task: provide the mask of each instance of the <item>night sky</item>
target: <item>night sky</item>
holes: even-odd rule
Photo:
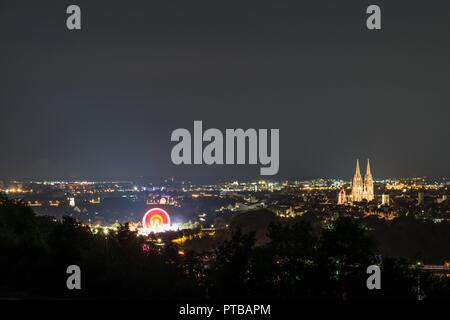
[[[350,179],[353,174],[355,158],[371,158],[374,178],[420,176],[450,176],[449,120],[450,116],[450,1],[341,1],[331,0],[292,1],[152,0],[40,1],[0,0],[0,179],[53,178],[106,178],[150,176],[220,177],[258,177],[260,166],[175,166],[170,162],[171,134],[176,127],[192,129],[194,120],[203,120],[204,128],[280,128],[280,170],[277,178],[302,178],[333,177]],[[365,25],[366,9],[369,4],[378,4],[382,10],[382,31],[368,31]],[[66,9],[69,4],[78,4],[82,11],[82,31],[69,31],[66,27]]]

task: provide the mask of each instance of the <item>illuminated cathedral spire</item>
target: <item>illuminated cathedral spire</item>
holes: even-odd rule
[[[351,195],[352,201],[362,201],[363,197],[363,192],[364,190],[362,177],[360,171],[359,162],[358,158],[356,162],[356,167],[355,174],[353,178],[352,189],[352,193]]]
[[[372,174],[371,175],[370,161],[371,160],[367,159],[367,164],[366,173],[364,178],[364,182],[363,199],[365,199],[368,201],[372,201],[374,198],[374,190]]]
[[[355,173],[352,181],[352,185],[351,194],[347,195],[345,189],[341,189],[338,195],[338,199],[337,203],[341,205],[351,202],[360,202],[363,200],[371,201],[374,200],[374,184],[371,172],[370,162],[369,158],[367,161],[366,174],[365,172],[364,181],[362,177],[359,164],[359,159],[357,159]]]

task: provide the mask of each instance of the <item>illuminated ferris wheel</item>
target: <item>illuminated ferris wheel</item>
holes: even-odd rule
[[[147,232],[157,232],[164,231],[170,228],[171,224],[170,217],[166,210],[159,208],[152,208],[145,213],[143,217],[142,222],[143,229]]]

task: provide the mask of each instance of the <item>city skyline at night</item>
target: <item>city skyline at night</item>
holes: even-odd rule
[[[0,1],[0,302],[32,300],[40,307],[52,302],[93,301],[98,311],[126,312],[125,318],[154,317],[159,310],[165,318],[277,319],[284,310],[291,314],[320,314],[324,309],[336,318],[336,301],[370,301],[370,310],[378,310],[385,301],[450,300],[450,125],[450,1],[392,0],[362,1],[309,0],[299,1],[247,0],[80,0]],[[87,307],[67,307],[58,315],[51,306],[45,313],[61,316],[78,309],[86,316]],[[303,312],[304,305],[314,308],[312,312]],[[12,314],[25,308],[14,305]],[[309,303],[321,300],[320,308]],[[121,303],[133,299],[129,307]]]

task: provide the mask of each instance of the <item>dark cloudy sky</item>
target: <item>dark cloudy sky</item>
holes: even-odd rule
[[[177,128],[191,128],[194,120],[203,120],[205,127],[228,128],[280,128],[280,177],[310,178],[315,177],[352,177],[355,158],[371,158],[375,178],[422,175],[431,176],[450,176],[449,124],[450,110],[450,1],[349,1],[323,0],[293,1],[151,0],[41,1],[0,0],[0,178],[128,177],[145,176],[258,176],[259,166],[175,167],[170,161],[170,133]],[[375,3],[382,7],[382,31],[371,32],[365,28],[366,6]],[[82,31],[71,32],[66,29],[66,6],[77,3],[82,8]]]

